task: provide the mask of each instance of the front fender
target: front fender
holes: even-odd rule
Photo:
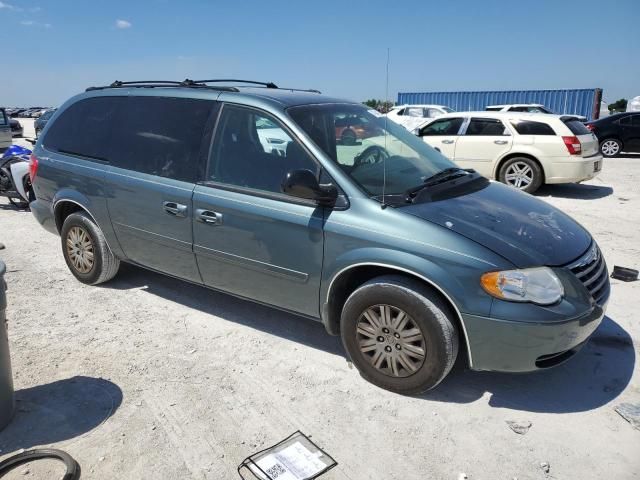
[[[394,270],[411,275],[422,280],[437,290],[447,298],[458,312],[480,312],[484,315],[489,315],[491,304],[491,298],[482,289],[479,282],[479,276],[487,270],[486,265],[480,264],[474,268],[467,259],[462,263],[455,264],[444,262],[436,263],[430,259],[407,252],[386,248],[367,247],[348,251],[334,259],[329,265],[325,265],[321,287],[321,300],[323,304],[327,303],[337,278],[351,269],[366,266],[375,266]]]

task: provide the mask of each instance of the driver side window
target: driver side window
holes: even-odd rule
[[[263,112],[249,108],[225,105],[220,117],[210,161],[209,180],[223,184],[275,193],[282,193],[282,182],[289,171],[303,169],[311,170],[317,177],[319,173],[319,166],[304,149],[275,118]]]

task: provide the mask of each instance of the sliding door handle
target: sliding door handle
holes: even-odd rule
[[[187,205],[180,204],[176,202],[168,201],[163,201],[163,208],[167,214],[174,216],[181,217],[185,217],[187,213],[188,209]]]

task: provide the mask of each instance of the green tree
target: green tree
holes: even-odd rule
[[[610,113],[625,112],[627,107],[627,103],[628,103],[627,99],[620,99],[608,105],[608,110],[609,108]]]
[[[376,109],[378,108],[381,101],[376,99],[369,99],[362,103],[365,105],[371,108]]]

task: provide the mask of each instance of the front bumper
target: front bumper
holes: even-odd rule
[[[471,368],[477,370],[512,372],[527,372],[554,366],[572,357],[590,337],[600,324],[605,315],[606,303],[602,306],[596,304],[591,311],[579,317],[559,322],[527,322],[500,320],[472,315],[463,314],[469,347]]]

